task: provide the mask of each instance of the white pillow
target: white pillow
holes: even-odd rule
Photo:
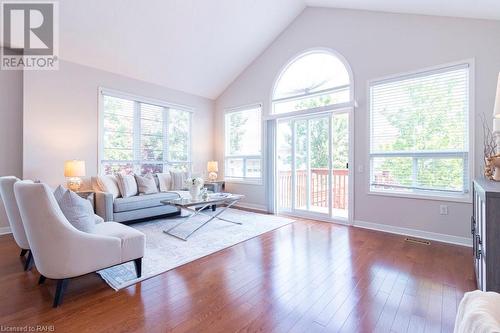
[[[158,173],[157,176],[159,183],[159,188],[160,192],[167,192],[171,190],[172,182],[172,178],[170,172],[166,173]]]
[[[75,193],[68,190],[64,194],[59,202],[58,202],[62,212],[70,223],[77,229],[84,232],[91,232],[94,230],[96,222],[92,205],[88,200],[82,198]]]
[[[171,190],[175,191],[177,190],[181,190],[185,188],[185,181],[188,177],[188,173],[186,172],[182,172],[170,171],[171,179]]]
[[[97,179],[96,179],[98,187],[99,187],[100,191],[105,192],[111,193],[113,195],[113,199],[115,199],[120,196],[120,191],[117,180],[117,177],[113,175],[106,175],[104,176],[97,176]]]
[[[134,175],[125,175],[119,174],[118,173],[117,178],[118,187],[123,198],[134,196],[138,194],[138,190],[137,183],[135,179]]]
[[[137,184],[139,194],[151,194],[158,193],[158,189],[153,175],[149,173],[144,176],[135,175],[135,179]]]
[[[60,185],[55,189],[54,194],[54,196],[57,202],[59,202],[62,198],[63,196],[68,190],[61,185]]]

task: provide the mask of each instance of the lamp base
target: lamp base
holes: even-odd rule
[[[216,172],[210,172],[208,176],[209,181],[213,182],[217,180],[217,176],[218,176]]]
[[[67,179],[67,186],[71,191],[76,192],[80,189],[81,185],[82,182],[80,178],[76,177],[72,177]]]

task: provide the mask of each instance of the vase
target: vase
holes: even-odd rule
[[[493,180],[498,181],[500,181],[500,156],[493,156],[491,162],[492,166],[494,170],[493,173]]]
[[[192,200],[200,199],[199,198],[200,194],[201,186],[192,185],[189,190],[190,195]]]

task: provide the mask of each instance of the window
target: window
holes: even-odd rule
[[[225,115],[225,178],[229,179],[254,182],[260,182],[262,175],[261,138],[261,105],[250,107],[244,109],[230,110]]]
[[[469,64],[464,64],[373,82],[370,87],[371,142],[370,147],[370,190],[376,192],[393,192],[415,194],[426,194],[438,196],[465,196],[469,189]]]
[[[102,91],[101,120],[101,135],[99,147],[100,151],[100,174],[106,174],[123,173],[128,174],[132,173],[143,174],[150,172],[157,173],[175,169],[189,171],[191,167],[190,150],[190,129],[191,111],[158,103],[153,103],[143,100],[109,92]]]
[[[352,90],[350,86],[350,75],[345,64],[337,57],[331,53],[323,50],[315,50],[301,55],[289,64],[281,74],[276,83],[273,95],[273,113],[276,114],[298,111],[324,106],[350,102]]]

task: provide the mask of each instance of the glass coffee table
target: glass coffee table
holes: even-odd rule
[[[216,193],[210,195],[207,200],[199,199],[195,200],[186,198],[182,198],[170,200],[165,200],[161,201],[162,204],[175,206],[183,210],[188,210],[191,214],[184,217],[186,219],[168,229],[163,231],[165,233],[169,235],[185,241],[198,230],[210,222],[216,219],[235,224],[241,225],[242,223],[233,221],[220,217],[223,212],[245,197],[244,195],[225,193]],[[207,220],[193,230],[185,237],[181,237],[170,232],[186,221],[197,215],[202,215],[207,217]],[[204,213],[203,210],[213,205],[225,205],[220,207],[220,210],[213,215]]]

